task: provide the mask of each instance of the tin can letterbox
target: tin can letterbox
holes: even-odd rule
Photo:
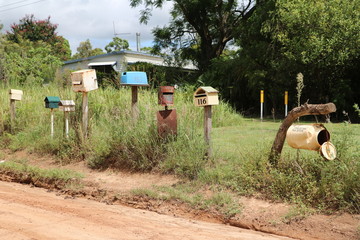
[[[218,91],[215,89],[209,86],[205,87],[200,87],[195,91],[194,96],[194,102],[195,106],[203,107],[205,106],[214,105],[218,105],[219,103],[218,95]]]
[[[145,72],[129,71],[127,72],[123,72],[121,76],[120,83],[121,85],[136,86],[149,86],[147,76]]]
[[[174,104],[174,87],[172,86],[160,86],[158,94],[158,104],[164,106],[173,106]]]
[[[61,100],[59,103],[59,110],[62,111],[67,112],[71,112],[75,111],[75,102],[72,100]]]
[[[290,126],[287,132],[286,137],[287,142],[290,147],[297,149],[303,149],[310,150],[319,151],[322,156],[329,160],[334,160],[336,157],[336,149],[334,145],[330,141],[330,134],[325,127],[321,124],[311,124],[309,125],[294,125]]]
[[[21,101],[22,99],[23,92],[22,90],[10,89],[9,91],[10,99],[12,100]]]
[[[45,108],[59,108],[60,98],[56,96],[47,96],[44,100],[45,104]]]
[[[85,70],[81,70],[73,72],[71,74],[72,87],[73,91],[78,92],[87,92],[98,89],[98,85],[96,73],[95,69],[83,69]]]

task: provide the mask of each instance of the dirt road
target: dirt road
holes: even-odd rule
[[[291,239],[288,238],[265,234],[223,225],[183,219],[117,205],[108,205],[85,199],[70,199],[45,190],[15,183],[0,182],[0,239],[22,240],[65,239],[85,239],[89,240],[100,239],[152,239],[156,240],[167,239],[177,240],[192,239],[200,240],[204,239],[269,240]]]

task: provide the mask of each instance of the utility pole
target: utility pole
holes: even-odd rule
[[[141,51],[140,50],[140,34],[138,31],[136,34],[136,40],[137,48],[137,52]]]

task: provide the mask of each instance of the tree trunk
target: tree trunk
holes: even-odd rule
[[[320,104],[309,104],[305,103],[299,107],[297,107],[291,110],[286,118],[285,118],[278,131],[271,150],[269,157],[269,161],[273,166],[277,165],[279,157],[280,157],[286,136],[287,131],[288,129],[296,119],[302,116],[309,115],[324,115],[332,113],[336,111],[336,107],[334,103]]]

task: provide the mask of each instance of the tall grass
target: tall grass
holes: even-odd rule
[[[124,168],[132,170],[149,170],[156,169],[167,172],[173,172],[193,178],[206,163],[204,159],[205,146],[203,138],[203,109],[195,107],[192,102],[192,92],[181,90],[175,93],[175,108],[177,112],[178,124],[178,136],[164,140],[158,137],[157,128],[156,112],[163,109],[157,102],[157,89],[139,88],[139,105],[140,115],[138,121],[133,121],[131,113],[131,89],[126,87],[118,89],[109,87],[93,91],[88,94],[89,100],[89,136],[86,140],[82,138],[81,121],[81,94],[72,92],[69,87],[60,87],[54,84],[43,87],[11,87],[17,89],[22,89],[24,93],[23,100],[16,103],[16,120],[10,127],[8,89],[3,88],[0,92],[1,101],[0,105],[1,121],[0,128],[2,145],[14,151],[22,149],[35,152],[57,155],[59,160],[64,163],[82,160],[88,161],[89,166],[96,168],[103,168],[107,167]],[[50,110],[44,107],[44,96],[58,96],[62,99],[73,99],[76,103],[76,112],[70,113],[70,127],[69,138],[65,137],[63,132],[64,120],[63,112],[55,111],[55,134],[53,138],[50,137]],[[226,104],[222,103],[215,107],[213,118],[214,126],[223,126],[240,123],[242,119],[239,115],[234,114],[233,110]]]

